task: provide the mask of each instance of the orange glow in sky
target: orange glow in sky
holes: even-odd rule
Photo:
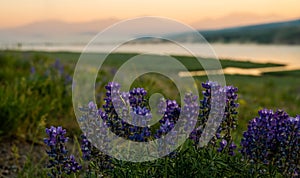
[[[204,1],[198,0],[187,0],[183,1],[177,0],[84,0],[0,0],[0,28],[11,27],[18,26],[38,21],[50,20],[54,19],[69,22],[79,22],[110,18],[123,19],[136,17],[145,15],[160,16],[171,18],[190,24],[197,22],[197,21],[221,18],[225,16],[228,18],[241,15],[252,17],[254,23],[257,16],[262,18],[265,16],[273,20],[278,20],[298,18],[300,17],[300,13],[299,9],[300,5],[300,0],[208,0]]]

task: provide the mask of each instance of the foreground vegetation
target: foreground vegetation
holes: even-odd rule
[[[4,141],[8,138],[14,138],[27,141],[31,144],[42,144],[42,139],[45,135],[44,130],[52,125],[60,125],[67,129],[75,155],[81,155],[74,150],[80,150],[79,139],[81,132],[77,124],[72,107],[71,90],[71,79],[79,54],[75,53],[60,52],[54,53],[38,52],[0,51],[0,115],[1,123],[0,130],[1,140]],[[191,142],[187,142],[180,150],[174,158],[168,157],[152,162],[138,163],[123,162],[112,159],[114,169],[112,173],[106,173],[112,176],[155,176],[160,175],[179,176],[183,175],[200,176],[233,176],[252,177],[252,174],[268,176],[280,176],[278,171],[272,172],[273,168],[266,167],[262,164],[253,165],[242,160],[242,155],[238,153],[235,157],[217,152],[217,148],[198,150],[193,147]],[[270,73],[261,77],[243,76],[226,76],[227,85],[233,85],[239,89],[239,116],[237,129],[232,132],[234,143],[240,143],[243,133],[247,128],[247,122],[257,116],[257,111],[264,108],[269,108],[274,110],[278,108],[283,109],[293,116],[299,113],[300,103],[299,72],[295,71],[279,75],[275,73]],[[108,59],[103,69],[99,74],[96,85],[97,89],[97,99],[100,107],[103,103],[104,93],[104,87],[111,79],[116,69],[127,59],[135,54],[112,54]],[[133,87],[140,86],[148,89],[155,88],[167,93],[175,99],[171,82],[153,80],[153,76],[146,76],[137,80]],[[247,62],[236,62],[224,59],[221,63],[223,67],[255,68],[259,67],[278,66],[275,64],[259,64]],[[40,164],[27,162],[24,170],[19,172],[19,176],[46,175],[41,169],[32,169],[44,167],[45,163]],[[195,60],[189,57],[175,56],[190,70],[201,70],[200,66],[195,64]],[[196,77],[199,89],[201,91],[201,83],[206,81],[207,77]],[[104,174],[106,169],[98,171]]]

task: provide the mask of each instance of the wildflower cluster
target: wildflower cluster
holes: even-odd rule
[[[106,90],[106,97],[104,98],[105,104],[103,105],[103,109],[98,109],[98,114],[101,118],[111,130],[113,132],[117,135],[133,141],[144,142],[148,141],[155,138],[159,138],[163,135],[167,134],[173,128],[179,117],[180,113],[180,107],[175,100],[169,100],[161,99],[161,100],[158,106],[158,114],[163,115],[159,122],[160,123],[159,128],[152,132],[148,122],[152,119],[152,115],[149,108],[148,103],[148,99],[146,98],[147,92],[144,88],[135,88],[127,92],[121,92],[119,83],[111,82],[105,86]]]
[[[135,88],[128,92],[121,92],[119,83],[111,82],[106,85],[106,98],[104,98],[105,102],[103,106],[103,110],[99,109],[99,113],[101,117],[106,123],[109,128],[117,135],[134,141],[146,141],[149,139],[151,132],[149,127],[147,127],[148,123],[152,117],[149,107],[147,105],[147,101],[145,97],[147,93],[143,88]],[[126,122],[126,120],[132,122],[130,123]]]
[[[175,100],[161,99],[158,105],[158,115],[162,115],[158,123],[153,126],[149,126],[149,121],[153,118],[149,108],[146,89],[140,88],[134,88],[128,92],[121,92],[119,83],[111,82],[105,86],[106,90],[106,96],[104,100],[103,108],[97,109],[95,103],[91,102],[85,107],[81,108],[84,114],[82,116],[78,121],[87,137],[93,135],[92,131],[97,131],[103,129],[102,132],[106,133],[105,129],[108,129],[113,132],[116,136],[125,138],[126,139],[138,142],[145,142],[160,138],[170,132],[169,138],[166,138],[165,143],[158,144],[158,151],[163,153],[167,150],[163,150],[176,143],[176,132],[171,132],[173,129],[179,118],[180,114],[183,114],[183,120],[191,121],[182,126],[186,129],[190,128],[196,124],[192,120],[196,121],[197,119],[199,107],[197,103],[197,97],[195,97],[191,94],[186,94],[184,99],[185,103],[181,113],[181,108]],[[106,150],[111,148],[106,148],[105,145],[110,145],[103,142],[97,145]],[[83,153],[89,153],[88,150],[83,149]],[[97,122],[101,120],[104,122]],[[102,139],[107,139],[108,137]]]
[[[181,107],[176,101],[162,98],[158,104],[158,115],[162,116],[156,125],[149,125],[152,115],[148,104],[147,91],[142,88],[135,88],[127,92],[122,92],[119,83],[111,82],[105,86],[106,92],[103,106],[99,110],[94,102],[90,102],[85,106],[80,108],[83,114],[78,121],[84,133],[81,137],[81,150],[84,160],[88,161],[88,178],[98,175],[105,176],[116,175],[113,173],[131,170],[130,164],[124,164],[99,151],[112,149],[108,143],[112,138],[106,136],[106,132],[113,132],[116,137],[121,137],[136,142],[148,142],[156,139],[159,153],[171,152],[165,160],[164,165],[169,164],[174,170],[172,166],[185,161],[182,157],[191,154],[196,154],[197,163],[199,156],[203,156],[210,149],[225,154],[216,154],[221,158],[225,155],[234,156],[237,147],[233,141],[232,132],[237,126],[238,105],[237,100],[237,88],[230,86],[222,86],[215,82],[209,82],[203,83],[203,98],[199,104],[199,99],[192,94],[185,94],[184,103]],[[286,112],[279,110],[275,112],[271,110],[263,109],[258,112],[259,116],[249,122],[248,129],[243,135],[240,152],[246,160],[253,164],[239,164],[245,166],[241,172],[236,174],[240,177],[246,176],[245,171],[250,169],[251,173],[258,173],[258,176],[266,174],[268,169],[270,177],[280,174],[291,177],[299,177],[300,167],[300,115],[294,118],[289,116]],[[55,177],[76,172],[81,168],[72,155],[68,157],[65,144],[69,138],[65,138],[66,131],[60,127],[52,127],[46,130],[48,137],[44,141],[50,148],[47,152],[50,158],[48,166],[51,170],[51,176]],[[196,146],[204,138],[210,138],[206,149],[184,149],[183,153],[172,150],[168,146],[176,144],[178,132],[187,133],[188,130],[193,132],[188,136]],[[228,166],[221,159],[215,165]],[[219,172],[213,175],[221,176],[225,174]],[[129,166],[120,170],[118,166],[125,166]],[[178,123],[180,130],[174,129]],[[227,160],[237,160],[235,156]],[[201,166],[208,161],[202,160]],[[209,154],[208,156],[203,159],[211,159]],[[89,140],[93,141],[95,148]],[[153,172],[156,176],[157,169]],[[159,159],[157,165],[161,165]],[[169,138],[164,140],[159,138]]]
[[[244,132],[241,144],[242,147],[241,152],[245,157],[250,159],[254,163],[262,163],[268,165],[275,165],[283,174],[298,177],[300,170],[300,115],[295,118],[291,117],[285,112],[281,110],[274,112],[271,110],[263,109],[258,112],[259,116],[250,121],[248,126],[248,130]]]
[[[75,173],[81,169],[81,167],[75,160],[74,156],[72,155],[68,156],[68,152],[65,145],[68,140],[68,137],[65,137],[66,131],[66,130],[59,126],[58,128],[51,126],[50,128],[46,128],[46,133],[49,137],[44,139],[44,143],[50,148],[46,151],[49,157],[49,162],[48,167],[51,171],[52,172],[48,174],[52,177],[58,177],[63,176],[64,173],[67,174]]]
[[[58,79],[63,81],[65,85],[67,85],[71,84],[72,80],[72,76],[66,71],[65,66],[61,63],[59,59],[58,59],[52,64],[49,65],[51,66],[44,66],[44,68],[37,68],[32,65],[30,69],[30,72],[32,76],[38,74],[40,75],[38,76],[45,78],[49,78],[52,80],[56,80]]]
[[[89,111],[80,119],[84,122],[89,116],[92,116],[104,120],[103,124],[118,136],[134,141],[143,142],[160,138],[172,130],[177,122],[181,114],[182,119],[186,121],[184,126],[182,125],[184,131],[193,129],[199,116],[198,129],[194,129],[190,137],[193,140],[197,143],[207,122],[211,109],[211,92],[215,92],[214,94],[215,98],[219,99],[215,103],[225,102],[225,111],[221,119],[221,125],[217,126],[218,130],[211,130],[214,134],[217,133],[210,143],[216,145],[218,140],[220,145],[219,152],[227,151],[230,155],[234,154],[233,150],[237,147],[233,142],[231,136],[231,130],[236,127],[236,117],[238,104],[236,103],[237,97],[237,89],[230,86],[222,87],[218,84],[213,82],[204,83],[202,86],[206,89],[203,93],[204,99],[200,101],[200,110],[199,112],[198,98],[190,94],[186,94],[184,98],[184,106],[180,107],[175,100],[161,99],[161,100],[158,106],[158,114],[162,116],[157,127],[151,128],[148,124],[152,117],[148,104],[148,101],[146,97],[147,91],[142,88],[135,88],[127,92],[121,92],[119,83],[111,82],[105,86],[106,90],[106,96],[104,99],[105,102],[102,109],[97,110],[96,105],[92,102],[90,102],[87,108],[82,110]],[[170,139],[168,144],[175,145],[175,137],[167,137]],[[221,102],[221,95],[224,94],[224,100]],[[172,132],[174,136],[176,136],[176,132]],[[91,127],[89,130],[93,130]]]
[[[205,127],[211,124],[212,128],[208,128],[208,132],[211,132],[213,136],[209,143],[212,147],[218,147],[217,152],[226,152],[230,155],[235,155],[234,151],[236,148],[231,135],[232,130],[236,129],[237,123],[237,110],[238,106],[237,99],[237,88],[230,86],[222,86],[215,82],[205,82],[207,83],[202,83],[202,87],[206,90],[202,92],[204,98],[200,101],[200,105],[199,116],[197,126],[190,135],[190,139],[192,139],[197,145]],[[217,106],[212,106],[213,99]],[[209,115],[213,116],[209,122]],[[224,109],[224,113],[219,111],[223,109]],[[210,133],[205,133],[208,135]]]

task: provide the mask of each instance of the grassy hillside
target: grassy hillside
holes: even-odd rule
[[[1,118],[3,125],[0,129],[0,135],[21,135],[25,132],[34,130],[44,118],[46,126],[52,123],[58,123],[76,132],[78,132],[71,101],[71,85],[68,77],[71,77],[80,53],[60,52],[33,52],[29,51],[25,52],[15,51],[0,51],[0,61],[1,65],[0,76],[0,102]],[[255,113],[260,107],[283,108],[287,110],[291,113],[296,114],[299,107],[299,82],[297,82],[298,72],[293,72],[283,76],[279,76],[273,73],[260,77],[242,76],[226,76],[227,83],[238,87],[241,95],[240,117],[242,118],[241,124],[241,128],[245,129],[246,123]],[[136,54],[119,54],[111,54],[105,62],[105,70],[101,74],[98,81],[99,87],[104,86],[111,78],[113,74],[124,62]],[[153,88],[169,93],[175,97],[172,87],[172,83],[158,80],[154,75],[135,81],[137,86],[141,84],[146,88]],[[222,67],[256,68],[278,66],[277,64],[262,64],[247,62],[225,60],[221,60]],[[202,70],[201,65],[197,64],[196,59],[185,56],[174,56],[190,70]],[[197,77],[198,84],[207,80],[207,77]],[[100,88],[98,93],[101,97],[104,88]],[[33,135],[29,136],[28,139],[32,139]],[[59,67],[56,59],[60,61]],[[19,111],[17,114],[15,108]],[[62,65],[64,68],[62,72]]]
[[[300,20],[280,22],[263,24],[230,28],[218,30],[213,30],[199,31],[206,39],[209,42],[217,42],[230,43],[234,42],[241,43],[248,43],[271,44],[300,44]],[[182,41],[197,42],[192,39],[197,34],[189,33],[181,33],[183,34],[172,35],[172,38]]]
[[[53,126],[62,126],[68,130],[67,135],[70,139],[68,146],[70,153],[74,154],[84,169],[91,164],[92,173],[89,168],[87,172],[81,171],[77,177],[98,177],[94,174],[107,174],[111,177],[168,177],[223,177],[280,177],[281,171],[273,170],[273,165],[253,164],[246,159],[242,159],[242,155],[236,150],[236,156],[230,156],[225,151],[217,152],[218,145],[196,149],[189,140],[169,156],[150,162],[134,163],[121,161],[114,159],[106,159],[96,152],[98,160],[91,162],[82,161],[79,151],[81,149],[79,136],[81,132],[76,120],[72,103],[72,76],[80,53],[60,52],[38,52],[0,51],[0,144],[1,148],[0,155],[0,176],[11,177],[46,177],[48,172],[47,163],[46,145],[42,144],[45,136],[45,127]],[[232,136],[233,141],[239,145],[243,133],[247,128],[248,121],[257,116],[257,111],[263,108],[275,109],[283,109],[293,116],[299,114],[300,102],[300,88],[299,71],[292,71],[279,76],[274,73],[269,73],[260,77],[232,75],[225,75],[227,85],[238,87],[238,125]],[[99,106],[104,103],[105,92],[104,87],[112,78],[118,68],[134,54],[123,54],[119,53],[110,55],[107,60],[104,68],[100,70],[96,82],[96,101]],[[132,87],[143,87],[147,90],[149,95],[157,92],[165,94],[167,98],[176,99],[178,90],[172,81],[168,79],[162,80],[155,75],[137,77]],[[225,60],[221,62],[223,67],[231,67],[252,68],[272,66],[277,64],[262,64]],[[190,70],[201,70],[193,57],[174,56]],[[202,92],[201,82],[207,82],[207,77],[195,77],[198,88]],[[106,161],[110,161],[114,165],[113,169],[97,167]],[[167,70],[177,70],[170,66]],[[200,100],[204,97],[200,92]],[[74,174],[69,177],[76,177]],[[154,58],[158,56],[149,56]]]

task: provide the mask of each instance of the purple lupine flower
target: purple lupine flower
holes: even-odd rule
[[[35,74],[36,72],[36,70],[34,66],[31,66],[30,71],[31,74]]]
[[[236,128],[237,122],[237,110],[238,106],[237,99],[237,93],[238,89],[232,86],[222,86],[216,82],[207,81],[209,82],[203,83],[202,82],[202,86],[205,90],[201,93],[203,94],[203,98],[200,102],[200,108],[198,122],[195,129],[191,132],[190,138],[197,146],[201,136],[205,137],[207,135],[216,135],[210,140],[209,145],[213,147],[218,147],[217,142],[219,142],[220,146],[217,151],[225,152],[222,150],[226,149],[230,156],[234,154],[233,150],[237,147],[226,146],[223,146],[226,139],[226,143],[233,143],[231,134],[232,130]],[[208,122],[208,118],[210,114],[214,115],[219,117],[219,111],[212,108],[212,99],[215,99],[214,103],[218,104],[223,102],[225,105],[223,116],[221,116],[221,122],[219,126],[215,124],[219,123],[212,119]],[[209,123],[213,128],[207,131],[206,135],[203,135],[203,130]],[[214,98],[211,97],[214,96]]]
[[[48,136],[48,138],[44,138],[44,142],[46,145],[50,147],[50,151],[47,151],[48,155],[56,155],[58,151],[58,153],[66,154],[67,152],[65,148],[65,144],[68,140],[68,137],[65,137],[66,131],[64,128],[63,130],[61,126],[57,127],[51,126],[50,128],[46,128],[46,133]]]
[[[235,143],[232,142],[229,147],[229,149],[228,153],[230,156],[234,156],[235,154],[235,152],[233,151],[235,151],[237,147]]]
[[[77,162],[76,161],[74,155],[72,155],[65,161],[64,166],[64,170],[69,176],[71,173],[75,173],[81,169],[83,167]]]
[[[173,129],[174,125],[174,123],[170,122],[169,119],[166,119],[164,123],[161,124],[159,129],[157,131],[155,138],[160,138],[162,134],[163,135],[167,133],[171,130]]]
[[[198,97],[193,95],[194,94],[188,93],[187,93],[184,98],[184,105],[182,109],[181,108],[182,114],[182,120],[183,118],[186,122],[186,124],[184,126],[184,131],[191,130],[191,128],[194,128],[197,121],[197,118],[199,114],[199,110]]]
[[[83,159],[86,160],[90,160],[91,158],[92,145],[91,144],[88,140],[86,136],[83,133],[81,136],[81,150],[83,155]]]
[[[49,157],[49,163],[47,167],[51,169],[51,173],[50,176],[55,177],[64,173],[69,173],[68,169],[67,167],[71,165],[72,170],[75,165],[76,169],[72,172],[76,172],[80,167],[79,164],[75,162],[74,157],[68,157],[67,154],[68,152],[65,145],[68,140],[68,137],[65,137],[67,131],[60,126],[58,127],[51,126],[50,128],[46,128],[46,134],[49,136],[46,138],[44,138],[44,142],[49,148],[50,149],[46,151]]]
[[[63,75],[64,73],[64,67],[61,63],[59,59],[56,59],[55,63],[53,65],[54,69],[56,69],[58,71],[59,75]]]
[[[223,150],[227,145],[227,141],[228,140],[222,139],[220,143],[220,147],[218,148],[218,152],[224,151]]]
[[[180,111],[180,107],[175,100],[166,100],[162,99],[159,104],[158,107],[158,114],[163,114],[162,120],[161,118],[159,121],[160,125],[161,124],[159,128],[154,135],[154,138],[159,138],[163,135],[167,134],[169,131],[173,129],[176,123],[179,118]],[[162,106],[167,106],[165,107],[160,107]]]
[[[67,85],[72,84],[73,78],[71,75],[66,74],[64,78],[64,84]]]
[[[95,106],[94,102],[90,101],[88,104],[88,108],[91,110],[96,109],[96,104]]]
[[[139,106],[135,107],[131,107],[130,115],[131,117],[131,124],[142,127],[145,127],[149,125],[149,121],[152,119],[152,115],[149,109],[145,107],[142,107]]]
[[[259,116],[251,120],[248,125],[248,129],[243,135],[241,142],[242,149],[240,150],[244,157],[249,158],[252,162],[256,163],[271,164],[276,166],[283,174],[292,176],[295,172],[299,172],[300,168],[300,127],[299,115],[295,118],[289,117],[287,113],[281,110],[277,110],[275,113],[271,110],[263,109],[258,112]]]

